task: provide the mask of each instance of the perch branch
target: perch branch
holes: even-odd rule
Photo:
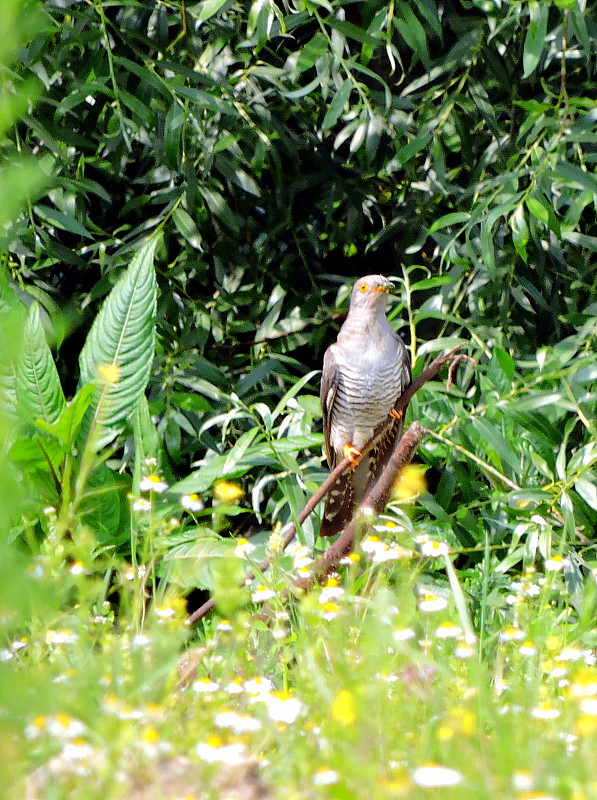
[[[451,379],[454,365],[463,360],[473,361],[469,357],[458,353],[461,344],[436,358],[405,391],[398,399],[394,407],[394,412],[403,412],[416,392],[437,374],[446,363],[451,363],[449,379]],[[298,516],[298,525],[302,524],[325,496],[338,477],[350,464],[349,458],[344,458],[330,474],[319,489],[309,500]],[[425,430],[417,422],[416,435],[411,426],[395,450],[395,455],[403,452],[400,444],[410,433],[412,437],[406,440],[405,448],[410,447],[410,443],[415,439],[408,456],[399,464],[398,469],[410,460],[418,444],[425,434]],[[187,620],[187,625],[192,625],[215,609],[215,601],[210,597],[206,602],[192,613]],[[351,537],[346,537],[346,532],[352,530],[351,544],[354,537],[354,519],[337,540],[330,547],[316,565],[324,561],[328,552],[333,551],[330,560],[334,558],[340,542],[344,543]],[[372,448],[378,437],[393,420],[393,416],[390,416],[376,429],[372,438],[362,450],[363,456]],[[296,524],[293,523],[284,536],[282,549],[286,549],[296,536]],[[273,557],[268,557],[258,565],[257,571],[261,573],[269,568]],[[394,457],[394,454],[376,485],[364,502],[368,504],[376,488],[386,473]],[[243,585],[253,580],[256,572],[252,570],[243,579]]]
[[[331,572],[336,570],[342,557],[353,548],[356,534],[360,527],[383,510],[388,493],[400,470],[410,462],[418,445],[427,433],[426,429],[421,426],[419,422],[415,421],[399,441],[382,474],[359,508],[351,521],[340,535],[331,545],[313,567],[314,576],[307,578],[298,578],[293,581],[293,586],[304,590],[316,580],[320,581]]]

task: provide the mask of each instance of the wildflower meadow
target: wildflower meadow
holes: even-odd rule
[[[0,800],[432,800],[597,800],[597,429],[596,16],[589,0],[253,0],[159,0],[0,0]],[[407,346],[415,382],[442,352],[446,364],[421,385],[403,412],[405,429],[419,424],[414,458],[399,471],[383,513],[358,516],[350,546],[332,557],[336,544],[319,536],[322,504],[308,503],[327,478],[319,396],[322,359],[345,317],[354,278],[379,272],[394,282],[387,317]]]

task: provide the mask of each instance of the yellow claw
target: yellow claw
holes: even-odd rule
[[[344,453],[345,457],[349,459],[351,468],[354,470],[358,465],[362,456],[362,452],[350,444],[346,444],[344,447]]]

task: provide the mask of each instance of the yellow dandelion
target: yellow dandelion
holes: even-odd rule
[[[331,707],[331,717],[345,727],[351,726],[355,722],[356,716],[356,711],[354,698],[351,692],[347,690],[341,690],[337,695]]]
[[[427,491],[427,486],[425,476],[427,470],[427,466],[422,464],[410,464],[402,469],[398,477],[392,486],[391,493],[392,498],[401,502],[413,502],[422,494]]]
[[[216,501],[220,503],[233,503],[238,501],[244,494],[244,490],[238,485],[234,483],[226,481],[219,481],[214,484],[213,491],[213,495]]]
[[[145,743],[150,744],[155,744],[159,741],[160,737],[158,732],[153,728],[146,728],[142,734],[142,739]]]
[[[448,711],[446,719],[445,726],[448,729],[454,734],[465,736],[470,736],[474,734],[476,730],[476,717],[474,713],[463,707],[454,707]]]
[[[597,729],[597,717],[594,715],[581,713],[578,718],[575,729],[575,734],[580,738],[592,735]]]
[[[341,608],[337,603],[331,602],[327,602],[322,605],[322,616],[324,620],[330,621],[338,617],[341,612]]]

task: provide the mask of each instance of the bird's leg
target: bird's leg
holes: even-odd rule
[[[345,457],[349,459],[351,468],[354,472],[360,461],[362,456],[362,452],[350,444],[346,444],[344,447],[344,453]]]

